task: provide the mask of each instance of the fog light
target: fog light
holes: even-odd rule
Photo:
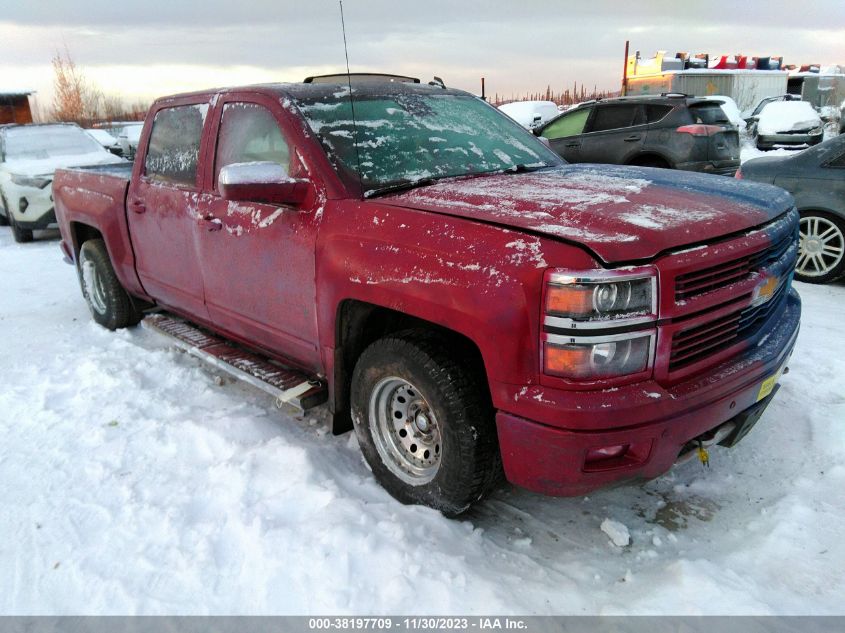
[[[25,197],[21,197],[19,201],[19,209],[20,213],[24,213],[28,207],[28,202],[26,198]]]
[[[620,457],[626,453],[629,447],[629,444],[622,444],[624,445],[619,445],[594,448],[587,451],[585,462],[589,464],[606,460]]]

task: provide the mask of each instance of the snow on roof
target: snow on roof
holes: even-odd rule
[[[498,108],[525,127],[531,127],[536,124],[542,123],[558,115],[559,111],[556,104],[550,101],[521,101],[513,102],[501,105]],[[535,121],[535,117],[539,117],[539,121]]]
[[[788,75],[788,71],[784,70],[739,69],[723,69],[701,68],[692,68],[683,70],[666,70],[645,74],[638,74],[630,76],[629,79],[639,78],[645,76],[653,76],[671,74],[680,74],[684,75],[688,74],[719,75],[752,75],[756,76],[765,75]]]
[[[27,96],[35,93],[37,91],[30,89],[12,89],[4,88],[0,87],[0,96]]]

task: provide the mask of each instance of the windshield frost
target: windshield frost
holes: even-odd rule
[[[106,151],[101,145],[81,129],[73,126],[65,125],[55,126],[32,126],[18,127],[7,130],[6,135],[6,156],[10,159],[44,159]]]
[[[358,164],[365,195],[382,188],[428,179],[476,174],[525,167],[541,167],[561,164],[561,160],[528,132],[479,99],[469,96],[404,94],[366,98],[356,97],[354,102],[357,136],[354,128],[349,99],[341,94],[335,102],[299,102],[300,108],[323,144],[341,176],[349,183],[359,183]]]

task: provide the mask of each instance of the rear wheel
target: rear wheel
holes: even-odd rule
[[[800,221],[800,245],[795,277],[800,281],[821,284],[833,281],[845,273],[845,223],[835,216],[822,212],[803,212]]]
[[[136,325],[143,315],[135,308],[131,298],[121,285],[111,264],[106,247],[102,239],[87,240],[82,246],[78,259],[78,274],[83,295],[96,322],[111,330]]]
[[[670,169],[671,165],[665,160],[656,156],[642,156],[631,161],[630,165],[638,166]]]
[[[361,449],[377,480],[390,494],[403,503],[425,505],[439,510],[448,516],[459,515],[488,493],[498,480],[497,474],[501,471],[493,412],[485,387],[472,371],[461,363],[435,338],[419,331],[407,331],[376,341],[363,352],[353,372],[351,399],[353,421]]]

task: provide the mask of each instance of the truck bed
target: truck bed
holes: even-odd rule
[[[56,216],[62,235],[61,247],[68,259],[75,263],[82,240],[98,233],[104,240],[118,279],[129,292],[138,296],[146,296],[135,271],[135,262],[130,239],[126,214],[126,198],[133,165],[128,163],[56,170],[53,182],[53,193]]]
[[[102,174],[122,178],[128,181],[131,175],[133,167],[133,162],[128,162],[103,165],[98,165],[83,167],[68,168],[63,170],[72,172],[77,171],[88,173]]]

